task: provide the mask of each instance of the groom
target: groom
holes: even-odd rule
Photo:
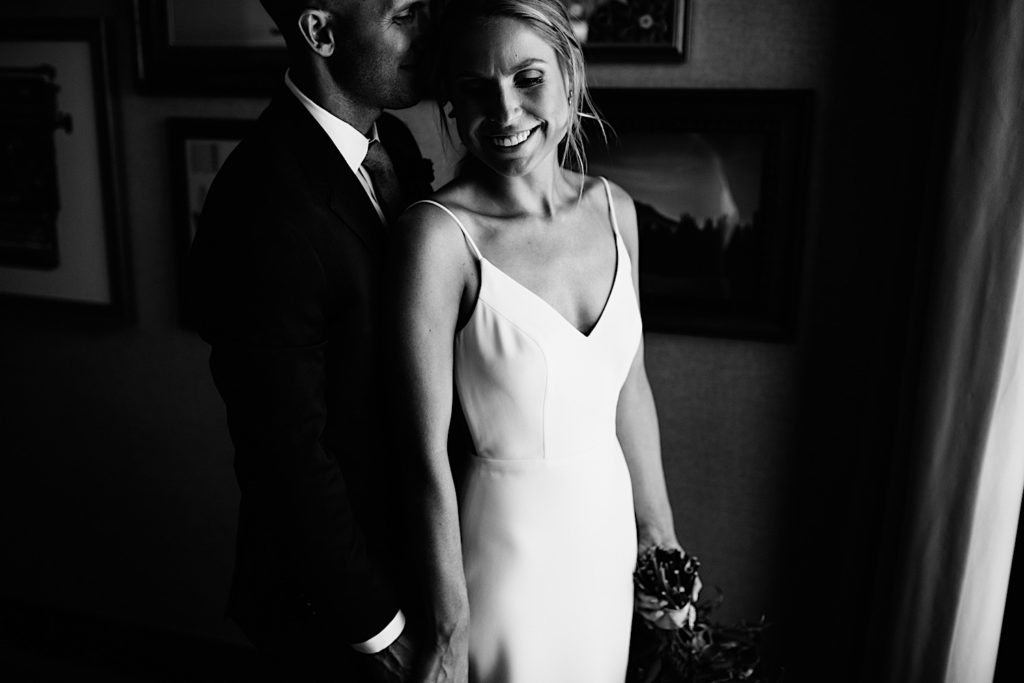
[[[290,66],[282,85],[251,134],[227,159],[209,193],[192,252],[191,302],[201,335],[211,346],[210,368],[226,408],[241,496],[234,575],[227,613],[287,680],[407,681],[414,652],[404,613],[415,600],[402,592],[402,525],[397,513],[403,505],[388,458],[381,313],[390,222],[408,203],[430,192],[431,172],[406,127],[381,110],[409,107],[419,100],[428,9],[425,0],[261,0],[287,41]]]

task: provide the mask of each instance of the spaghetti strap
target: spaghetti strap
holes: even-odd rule
[[[443,205],[433,200],[425,199],[413,203],[410,206],[421,203],[435,206],[447,213],[457,225],[463,234],[472,251],[478,260],[483,260],[482,254],[472,238],[463,224],[453,212]]]
[[[615,212],[611,189],[608,180],[603,176],[598,176],[603,183],[605,188],[608,203],[610,218],[614,233],[618,236],[619,234],[619,229]]]

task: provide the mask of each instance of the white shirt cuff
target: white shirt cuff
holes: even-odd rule
[[[391,621],[380,633],[366,641],[351,645],[357,651],[366,654],[375,654],[387,648],[400,636],[404,629],[406,621],[403,612],[399,610]]]

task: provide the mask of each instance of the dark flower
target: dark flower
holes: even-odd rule
[[[698,572],[700,565],[699,559],[677,548],[666,548],[654,546],[648,549],[639,557],[634,575],[634,585],[640,592],[666,601],[673,610],[691,609],[698,599],[702,585]]]

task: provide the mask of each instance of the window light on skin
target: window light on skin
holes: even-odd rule
[[[554,49],[524,23],[510,18],[492,18],[478,24],[458,43],[452,63],[459,65],[458,71],[449,75],[450,94],[460,138],[472,154],[498,174],[505,176],[522,176],[536,169],[540,164],[557,158],[558,144],[565,137],[571,115],[565,77]]]

